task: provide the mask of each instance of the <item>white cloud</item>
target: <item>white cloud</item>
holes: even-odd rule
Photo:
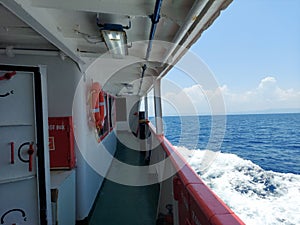
[[[214,90],[205,90],[201,85],[197,84],[180,90],[172,90],[171,92],[169,88],[167,93],[163,93],[163,108],[166,114],[174,114],[174,110],[180,115],[208,114],[225,114],[224,102],[222,96],[222,88],[219,87]],[[173,108],[173,110],[170,109]]]
[[[240,92],[236,92],[232,90],[226,85],[221,86],[213,90],[204,90],[201,85],[197,84],[187,88],[174,90],[170,89],[163,94],[164,103],[163,107],[166,114],[174,114],[175,110],[179,114],[212,114],[212,107],[215,113],[222,112],[222,105],[219,101],[223,101],[222,97],[223,95],[227,113],[242,113],[251,112],[272,111],[288,109],[300,109],[300,91],[292,89],[284,89],[279,86],[275,77],[268,76],[261,80],[257,87],[251,90]]]
[[[268,111],[272,111],[288,109],[300,109],[300,92],[293,89],[283,89],[279,86],[275,77],[268,76],[260,81],[257,88],[241,93],[237,93],[227,88],[222,91],[224,97],[228,112],[241,112]]]
[[[268,77],[262,79],[258,87],[258,89],[269,89],[275,87],[277,82],[275,78],[273,77],[268,76]]]

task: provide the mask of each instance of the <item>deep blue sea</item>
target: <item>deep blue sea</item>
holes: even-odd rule
[[[226,126],[225,135],[220,150],[225,153],[233,153],[244,159],[250,160],[261,167],[266,170],[271,170],[277,172],[300,174],[300,114],[254,114],[250,115],[228,115],[226,118]],[[169,141],[175,146],[182,145],[187,148],[200,149],[207,149],[211,128],[212,116],[186,117],[183,118],[170,116],[171,117],[164,117],[165,129],[165,134]],[[199,136],[196,143],[194,137],[192,143],[189,141],[191,136],[196,134]],[[196,122],[200,130],[198,133],[194,130]],[[182,126],[183,123],[191,124],[188,128]]]
[[[226,115],[225,132],[224,138],[221,131],[216,137],[218,143],[222,139],[218,153],[219,144],[214,145],[214,139],[209,139],[213,129],[220,129],[223,125],[212,127],[212,120],[219,120],[210,116],[171,117],[164,117],[165,135],[178,150],[183,152],[194,151],[193,155],[187,160],[206,183],[248,224],[290,224],[300,224],[300,114],[255,114],[251,115]],[[202,172],[201,167],[205,153],[209,149],[218,152],[210,167]]]

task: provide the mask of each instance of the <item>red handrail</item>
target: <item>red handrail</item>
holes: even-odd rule
[[[202,224],[213,225],[241,225],[246,224],[207,186],[195,172],[181,155],[163,135],[156,135],[156,136],[160,142],[163,149],[171,160],[173,165],[178,172],[174,177],[173,183],[174,199],[178,201],[178,206],[179,224],[184,225],[188,224],[195,225]],[[153,132],[153,128],[150,124],[150,127]]]

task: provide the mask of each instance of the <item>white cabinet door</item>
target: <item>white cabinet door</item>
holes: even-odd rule
[[[47,176],[47,165],[45,162],[44,152],[48,152],[45,148],[48,140],[45,140],[46,135],[42,134],[45,129],[40,127],[45,125],[47,118],[44,118],[42,103],[43,98],[41,95],[46,94],[42,87],[43,79],[38,67],[32,67],[4,66],[0,65],[0,220],[0,224],[26,224],[30,225],[49,224],[45,216],[47,209],[47,191],[45,180]],[[17,73],[9,79],[3,79],[6,74],[14,71]],[[42,212],[39,208],[43,208]]]

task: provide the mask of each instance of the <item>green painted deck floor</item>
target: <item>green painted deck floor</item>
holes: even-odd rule
[[[89,225],[156,225],[156,220],[157,206],[159,194],[159,184],[155,184],[146,186],[128,186],[115,183],[109,180],[105,180],[96,201],[93,213],[90,219]],[[128,148],[119,142],[117,146],[117,150],[115,156],[118,160],[134,165],[145,165],[143,153]]]

